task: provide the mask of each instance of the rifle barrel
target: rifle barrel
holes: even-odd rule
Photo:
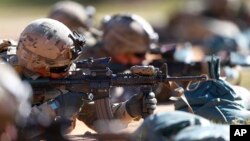
[[[202,81],[207,79],[207,77],[205,76],[190,76],[174,77],[154,76],[141,76],[130,74],[126,74],[128,75],[113,75],[110,77],[92,77],[89,75],[84,75],[78,78],[74,78],[56,79],[47,79],[29,80],[27,81],[33,85],[64,85],[77,84],[81,84],[93,86],[96,88],[101,87],[122,86],[130,86],[149,85],[153,85],[162,82],[162,83],[170,81]]]

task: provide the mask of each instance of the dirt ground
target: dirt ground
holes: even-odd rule
[[[95,131],[86,126],[84,123],[78,120],[77,119],[76,128],[69,134],[72,135],[81,135],[87,132],[95,133]],[[155,113],[170,111],[174,111],[174,107],[173,103],[169,102],[171,103],[161,104],[158,105],[156,110]],[[121,132],[130,133],[134,131],[140,126],[143,121],[143,119],[142,119],[138,121],[134,121],[128,125],[129,126],[121,131]]]

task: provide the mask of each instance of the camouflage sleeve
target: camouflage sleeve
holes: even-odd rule
[[[56,112],[54,111],[56,108],[56,106],[51,103],[47,103],[47,102],[37,106],[33,106],[30,114],[27,120],[27,122],[24,128],[22,129],[23,133],[27,135],[27,138],[31,138],[35,137],[39,135],[43,132],[45,128],[42,127],[48,127],[51,123],[56,117]]]
[[[55,119],[56,115],[55,108],[56,110],[56,105],[50,104],[47,102],[44,103],[38,106],[33,106],[29,117],[28,118],[28,124],[38,124],[44,126],[46,126],[50,125],[51,122]]]

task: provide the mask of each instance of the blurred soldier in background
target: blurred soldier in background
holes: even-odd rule
[[[22,128],[26,124],[26,120],[30,113],[31,107],[30,101],[29,101],[32,93],[31,88],[27,83],[21,81],[19,77],[13,68],[7,64],[5,64],[1,59],[0,62],[0,114],[0,140],[3,141],[12,141],[17,140],[19,139],[18,134],[18,128]]]
[[[249,11],[246,5],[247,3],[242,0],[202,0],[200,1],[187,1],[182,9],[178,12],[172,15],[169,20],[165,26],[165,29],[159,29],[160,41],[163,42],[177,40],[188,39],[187,41],[193,42],[198,39],[203,39],[210,35],[204,25],[211,23],[205,23],[210,20],[214,20],[226,22],[231,23],[242,31],[248,28],[249,24]],[[219,32],[225,28],[220,28],[213,26],[214,29],[219,29]]]
[[[217,19],[230,21],[236,24],[240,27],[241,30],[243,30],[249,27],[250,23],[250,16],[249,11],[247,8],[246,2],[242,0],[204,0],[204,8],[201,12],[201,15],[205,17],[208,17]]]
[[[106,56],[112,57],[112,61],[110,66],[115,73],[123,71],[129,69],[133,65],[138,65],[142,64],[145,59],[145,56],[149,49],[157,46],[158,36],[154,31],[150,24],[141,17],[137,15],[133,14],[116,14],[118,15],[108,16],[104,17],[102,23],[101,28],[103,32],[102,40],[93,47],[85,50],[81,56],[80,59],[91,57],[95,58],[104,57],[108,57]]]
[[[226,79],[234,84],[240,84],[240,68],[238,65],[246,63],[246,59],[239,60],[236,56],[246,56],[249,52],[249,44],[248,40],[244,34],[242,34],[238,26],[230,21],[225,21],[216,19],[201,17],[203,16],[187,13],[180,13],[170,20],[166,36],[168,36],[166,40],[171,43],[177,43],[177,47],[170,47],[166,44],[162,45],[160,53],[164,61],[170,64],[169,66],[170,74],[178,72],[183,74],[179,75],[189,75],[193,72],[200,74],[201,73],[206,73],[206,65],[203,65],[207,57],[213,55],[213,54],[219,56],[221,59],[221,63],[223,72],[223,76],[227,77]],[[182,72],[177,71],[177,65],[180,69],[185,68]],[[189,62],[185,62],[183,59],[188,59],[189,57]],[[189,47],[186,46],[185,42],[189,42]],[[196,68],[189,67],[193,65]],[[183,60],[180,58],[182,56]]]
[[[81,50],[79,45],[73,44],[73,40],[69,36],[75,37],[70,30],[63,24],[55,20],[49,19],[40,19],[30,23],[21,34],[18,44],[17,49],[18,66],[15,67],[20,70],[20,74],[27,79],[38,79],[41,77],[47,77],[55,79],[61,78],[70,77],[70,68],[73,62],[78,56]],[[67,89],[66,86],[53,86],[49,85],[45,87],[34,87],[34,96],[38,96],[35,102],[44,103],[39,106],[41,108],[33,108],[31,116],[31,121],[37,122],[46,127],[57,117],[71,119],[72,123],[72,127],[74,127],[74,121],[78,114],[80,109],[83,105],[83,98],[85,94],[77,90],[71,89]],[[142,109],[145,105],[149,115],[153,112],[156,107],[156,100],[154,97],[154,93],[151,93],[144,104],[142,104],[142,95],[140,94],[136,95],[125,102],[114,104],[112,108],[115,118],[122,120],[127,124],[135,118],[141,117]],[[91,113],[86,113],[84,119],[90,127],[97,119],[94,111],[93,106],[88,106],[87,102],[83,109],[87,109]]]
[[[154,32],[152,27],[146,20],[139,16],[134,14],[115,14],[117,15],[108,16],[104,17],[102,23],[101,27],[103,34],[101,40],[94,46],[90,48],[86,48],[86,49],[81,55],[78,59],[85,59],[91,57],[95,58],[106,57],[111,57],[111,61],[108,67],[115,73],[121,73],[129,70],[131,66],[136,65],[146,65],[144,61],[146,60],[146,56],[150,49],[157,47],[158,43],[158,34]],[[134,93],[138,93],[138,88],[115,88],[111,90],[112,96],[112,100],[116,102],[119,101],[123,101],[131,97]]]
[[[72,1],[62,1],[55,3],[52,7],[48,17],[59,21],[66,25],[71,31],[76,31],[81,34],[83,34],[86,38],[86,46],[93,46],[99,39],[101,35],[101,32],[94,28],[94,23],[95,9],[93,6],[89,6],[85,7],[79,3]]]
[[[93,19],[87,17],[86,13],[91,13],[88,8],[85,8],[81,5],[75,2],[69,1],[63,1],[55,4],[52,9],[48,17],[60,21],[70,28],[73,31],[77,31],[82,34],[86,37],[86,47],[90,47],[93,49],[86,49],[81,58],[87,58],[92,57],[96,58],[109,56],[113,58],[110,67],[114,73],[121,72],[129,69],[133,65],[141,65],[142,63],[147,64],[146,57],[146,52],[151,48],[156,48],[158,40],[158,36],[153,30],[150,24],[141,17],[137,15],[121,14],[120,15],[106,16],[103,20],[101,27],[103,32],[103,37],[101,31],[98,32],[92,25],[88,25],[89,21],[93,21]],[[116,88],[114,92],[111,92],[116,94],[112,96],[113,101],[122,101],[128,99],[131,95],[123,94],[123,88]],[[138,90],[128,90],[128,93],[134,93]],[[93,37],[95,38],[89,36],[89,30],[93,35],[97,35]]]
[[[86,37],[86,50],[84,51],[79,59],[85,59],[91,57],[95,58],[106,57],[113,57],[109,66],[114,73],[122,72],[129,69],[132,65],[136,65],[147,64],[147,60],[146,55],[151,48],[156,48],[158,44],[158,35],[153,30],[150,24],[141,17],[137,15],[133,14],[120,14],[109,16],[104,17],[101,27],[102,32],[98,31],[93,28],[93,25],[88,25],[89,21],[93,21],[88,15],[88,8],[85,10],[83,6],[75,2],[69,1],[62,1],[64,2],[59,2],[54,5],[48,17],[60,21],[70,28],[73,31],[78,31]],[[133,88],[128,89],[125,93],[123,88],[116,88],[111,91],[116,95],[112,94],[112,98],[114,102],[126,100],[132,95],[129,93],[134,93],[138,91]],[[89,32],[91,32],[91,37],[89,36]],[[130,94],[123,94],[128,93]]]
[[[110,16],[106,16],[103,20],[101,27],[103,32],[103,37],[102,33],[94,29],[92,24],[95,12],[92,8],[88,7],[84,8],[81,4],[71,1],[62,1],[55,4],[52,8],[48,17],[59,21],[65,24],[70,29],[73,31],[77,31],[82,34],[86,37],[86,46],[95,48],[85,51],[81,58],[87,58],[92,57],[96,58],[105,57],[109,56],[112,57],[112,61],[117,62],[118,67],[126,66],[122,71],[126,70],[132,65],[141,64],[145,57],[145,53],[152,47],[157,46],[158,36],[152,29],[151,25],[141,17],[137,15],[131,14],[121,14]],[[93,38],[89,39],[88,32],[94,35]],[[126,65],[131,65],[127,67]],[[114,69],[117,67],[113,67]]]

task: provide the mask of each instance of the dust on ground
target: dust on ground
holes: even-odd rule
[[[93,133],[97,133],[96,132],[87,126],[82,122],[78,120],[77,120],[75,129],[69,134],[72,135],[81,135],[87,132]],[[159,104],[158,105],[156,109],[155,113],[163,112],[174,111],[174,106],[173,102],[167,102],[169,103]],[[142,124],[143,120],[144,119],[142,119],[138,121],[134,121],[128,125],[129,126],[121,131],[121,132],[130,133],[132,133],[134,131]]]

